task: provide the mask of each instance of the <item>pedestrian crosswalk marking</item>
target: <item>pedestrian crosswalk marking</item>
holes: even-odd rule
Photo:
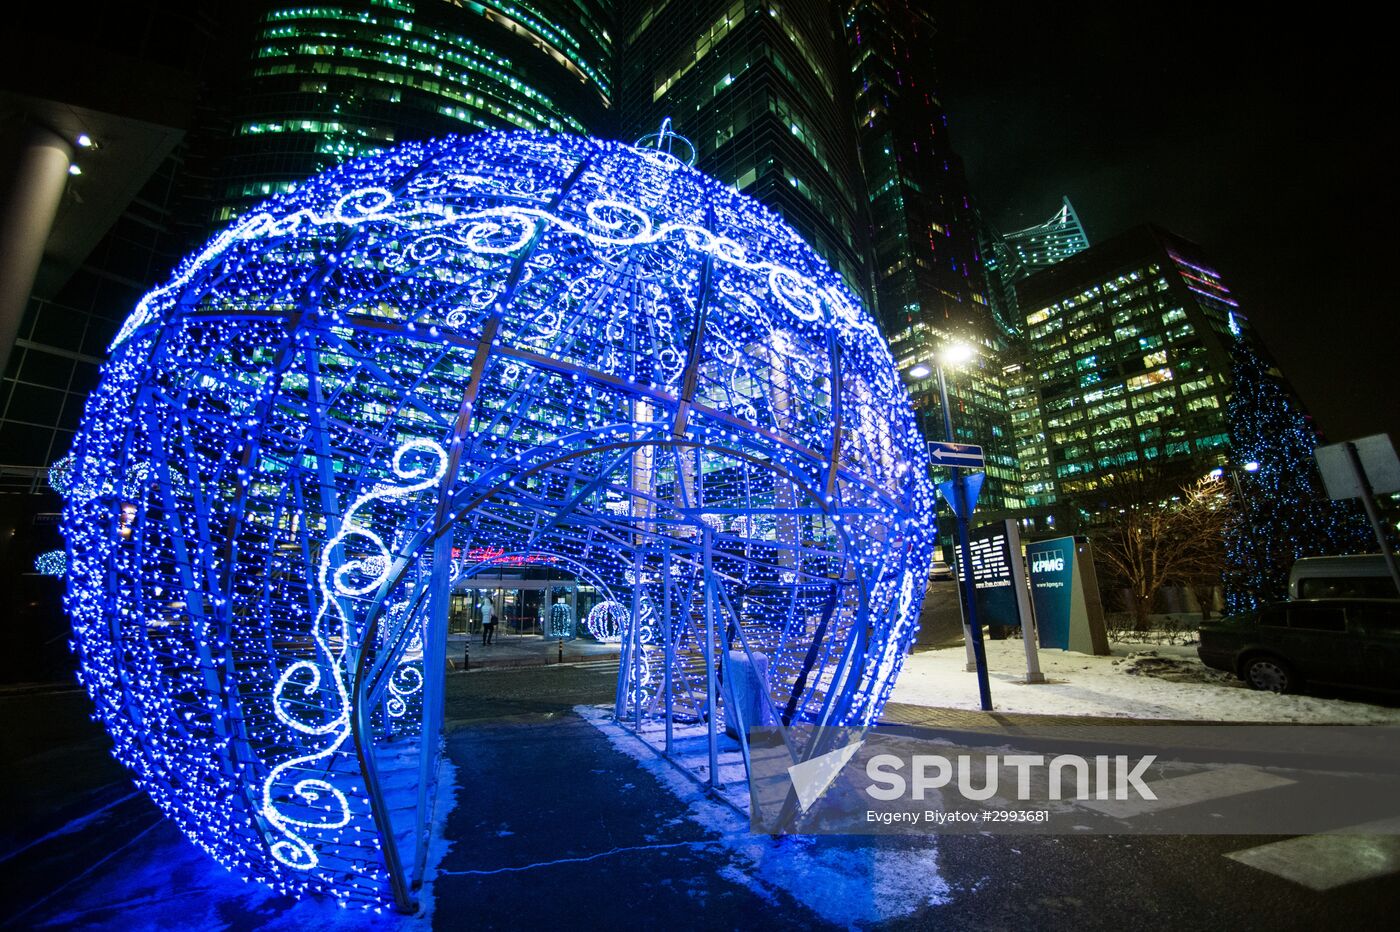
[[[1122,800],[1077,800],[1077,805],[1114,818],[1130,818],[1146,814],[1289,785],[1295,781],[1247,766],[1233,766],[1147,783],[1157,799],[1145,799],[1134,797]]]
[[[1342,828],[1333,833],[1298,837],[1226,854],[1227,858],[1320,892],[1364,880],[1400,872],[1400,818]]]

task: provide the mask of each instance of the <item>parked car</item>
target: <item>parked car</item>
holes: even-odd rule
[[[1389,691],[1400,690],[1400,599],[1321,599],[1281,603],[1200,625],[1199,657],[1207,666],[1234,673],[1255,689],[1293,693],[1306,682]]]
[[[949,563],[939,561],[935,561],[930,565],[929,576],[931,580],[945,580],[950,581],[955,579],[955,574],[953,569]]]

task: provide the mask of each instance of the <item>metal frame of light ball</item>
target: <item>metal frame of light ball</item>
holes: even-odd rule
[[[877,718],[912,639],[931,547],[926,454],[892,359],[869,315],[834,274],[777,215],[660,152],[578,137],[486,133],[400,147],[329,171],[239,220],[141,301],[116,338],[64,470],[69,607],[84,683],[124,765],[188,836],[233,871],[284,892],[329,894],[347,905],[410,908],[425,865],[439,750],[447,612],[460,555],[485,546],[506,553],[552,553],[590,567],[629,608],[616,712],[635,720],[665,714],[713,721],[715,671],[735,655],[766,654],[766,717],[782,726],[865,726]],[[819,752],[812,742],[792,746],[796,760]]]

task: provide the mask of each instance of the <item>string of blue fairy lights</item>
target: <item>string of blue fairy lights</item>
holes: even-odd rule
[[[436,753],[421,731],[431,698],[430,637],[469,561],[444,554],[549,554],[563,566],[585,566],[616,606],[584,623],[596,635],[626,637],[633,608],[640,605],[632,714],[657,715],[668,648],[676,710],[706,716],[703,611],[707,580],[722,599],[721,646],[765,653],[770,703],[790,720],[866,725],[880,713],[913,635],[931,548],[932,493],[916,422],[876,325],[836,275],[778,216],[680,162],[671,152],[576,137],[485,133],[407,145],[335,168],[239,219],[140,302],[118,334],[70,454],[50,475],[66,499],[68,605],[83,680],[120,760],[185,835],[233,871],[290,895],[319,894],[371,910],[393,906],[406,869],[399,809],[385,805],[382,775],[406,755]]]

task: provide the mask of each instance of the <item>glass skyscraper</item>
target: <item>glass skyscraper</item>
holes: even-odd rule
[[[623,4],[621,63],[623,138],[630,141],[657,130],[663,119],[670,117],[674,131],[694,143],[697,167],[779,212],[860,295],[870,294],[863,208],[864,199],[849,102],[849,73],[834,6],[827,0],[639,0]]]
[[[71,143],[86,128],[93,148],[70,153],[74,166],[35,286],[9,347],[0,398],[0,547],[0,604],[26,633],[15,654],[32,666],[18,674],[33,676],[68,663],[56,580],[34,575],[35,555],[61,546],[53,519],[60,503],[45,481],[48,465],[66,455],[86,399],[117,328],[145,291],[166,277],[179,258],[248,207],[341,161],[407,140],[486,128],[519,128],[613,135],[615,115],[611,0],[333,0],[324,3],[254,2],[195,4],[158,0],[138,8],[104,7],[79,17],[29,4],[17,15],[15,64],[26,85],[0,89],[53,99],[32,121],[58,112]],[[54,70],[54,60],[81,60],[83,67]]]
[[[984,219],[979,224],[984,267],[988,283],[988,297],[1000,324],[1009,331],[1018,331],[1020,316],[1015,285],[1036,272],[1089,248],[1089,240],[1069,198],[1063,196],[1061,208],[1047,221],[1007,233],[1002,233]]]
[[[975,225],[961,162],[949,141],[946,115],[937,95],[937,75],[929,53],[935,26],[924,4],[900,0],[858,0],[847,5],[845,26],[851,70],[855,83],[853,104],[872,215],[872,238],[876,267],[878,314],[891,341],[908,339],[909,331],[927,330],[934,339],[961,338],[983,343],[987,327],[985,292]]]
[[[1057,263],[1088,248],[1089,242],[1079,218],[1067,196],[1062,199],[1062,207],[1046,222],[1003,234],[1002,238],[1013,260],[1013,277],[1028,275]]]
[[[908,0],[852,0],[846,4],[844,25],[854,89],[853,107],[869,198],[875,279],[875,307],[899,368],[905,373],[925,436],[932,441],[946,438],[933,361],[941,348],[953,343],[971,343],[980,354],[971,363],[947,373],[955,441],[981,444],[986,452],[988,480],[981,502],[990,513],[1017,507],[1015,451],[1006,398],[1006,341],[989,308],[976,223],[961,162],[949,139],[948,120],[938,96],[936,70],[930,55],[935,26],[926,5]]]
[[[1054,506],[1062,524],[1090,521],[1098,503],[1095,492],[1114,472],[1159,464],[1199,476],[1222,462],[1228,442],[1226,403],[1230,390],[1231,343],[1239,339],[1254,341],[1252,331],[1233,294],[1195,245],[1155,226],[1143,226],[1106,241],[1034,275],[1018,286],[1037,403],[1018,431],[1024,485],[1035,490],[1038,505]]]
[[[73,243],[51,243],[13,346],[0,392],[0,488],[27,494],[42,489],[44,467],[64,455],[107,345],[143,292],[165,276],[178,259],[243,210],[343,160],[406,140],[485,128],[519,128],[612,135],[615,125],[611,0],[336,0],[317,4],[262,0],[209,7],[162,0],[134,12],[114,9],[72,24],[59,13],[26,6],[16,28],[25,50],[52,47],[89,62],[94,76],[49,89],[58,108],[72,109],[90,99],[122,98],[144,123],[158,122],[174,140],[161,152],[130,130],[105,135],[96,128],[105,117],[88,116],[96,147],[75,159],[89,174],[69,178],[62,216],[83,219],[84,234],[102,224],[75,256]],[[108,170],[150,179],[103,213],[93,209],[123,193]],[[160,115],[170,100],[189,98],[176,119]]]
[[[613,128],[613,48],[610,0],[450,0],[338,0],[313,4],[282,0],[260,5],[244,83],[234,108],[235,118],[224,170],[225,185],[211,221],[220,224],[266,196],[292,189],[303,180],[344,159],[375,152],[405,140],[484,129],[523,129],[610,135]]]

